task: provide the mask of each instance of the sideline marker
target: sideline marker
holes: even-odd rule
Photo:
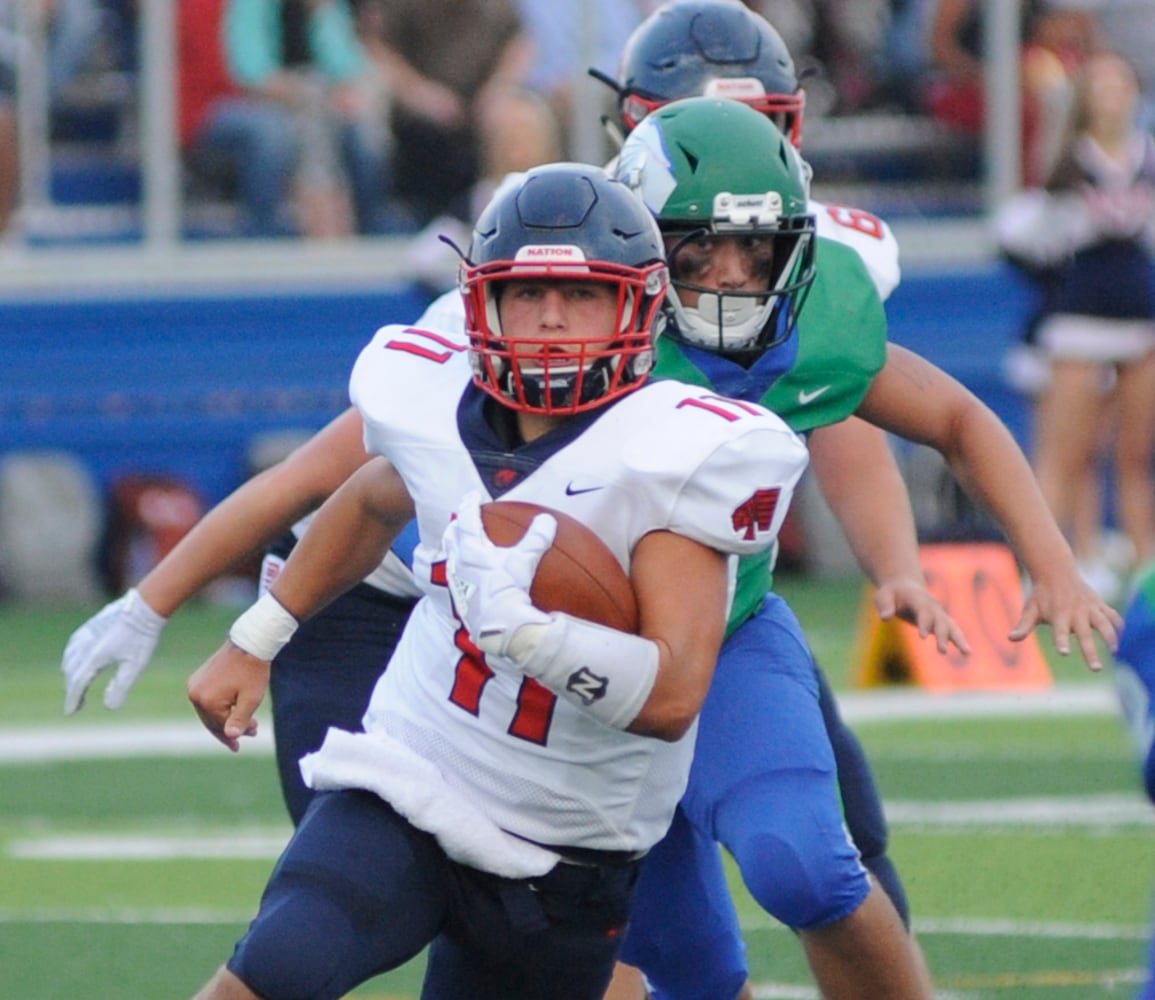
[[[968,657],[951,647],[945,655],[939,652],[932,637],[921,638],[914,626],[896,619],[883,623],[873,606],[873,588],[867,584],[861,615],[859,653],[851,683],[857,687],[873,687],[891,684],[915,684],[935,693],[962,690],[1041,690],[1053,685],[1053,677],[1034,632],[1021,642],[1011,642],[1006,636],[1020,615],[1024,597],[1016,560],[1010,548],[998,542],[920,545],[920,557],[930,592],[944,605],[966,635],[972,648]]]

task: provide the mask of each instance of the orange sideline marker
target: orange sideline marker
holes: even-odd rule
[[[944,605],[967,636],[972,650],[966,657],[952,647],[943,655],[931,637],[921,638],[915,627],[896,619],[883,623],[873,606],[873,587],[866,588],[861,616],[859,652],[852,682],[860,688],[896,684],[916,684],[934,692],[965,690],[1040,690],[1051,686],[1054,679],[1034,633],[1021,642],[1011,642],[1006,636],[1018,619],[1023,603],[1023,591],[1014,555],[1007,546],[997,543],[926,544],[920,547],[920,557],[930,591]]]

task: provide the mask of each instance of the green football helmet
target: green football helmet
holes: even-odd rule
[[[700,97],[671,102],[648,115],[626,140],[614,167],[614,174],[638,194],[656,218],[667,244],[672,286],[666,305],[670,317],[664,334],[700,348],[729,355],[762,353],[791,336],[815,273],[816,218],[808,212],[808,174],[792,144],[766,116],[738,101]],[[710,263],[725,245],[739,254],[746,279],[740,287]]]

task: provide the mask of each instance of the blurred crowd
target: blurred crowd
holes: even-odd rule
[[[547,0],[179,0],[176,9],[179,138],[186,186],[227,198],[237,205],[242,235],[330,238],[359,234],[415,233],[454,217],[463,223],[501,172],[575,154],[579,146],[570,123],[592,119],[575,112],[575,102],[589,101],[590,65],[613,77],[622,39],[659,4],[654,0],[589,0],[561,4]],[[882,112],[921,116],[978,139],[985,116],[983,53],[985,0],[747,0],[781,32],[797,60],[807,97],[807,118]],[[142,0],[0,0],[0,232],[7,228],[20,196],[16,89],[20,80],[41,79],[51,108],[66,106],[88,74],[110,71],[133,75]],[[1076,74],[1089,52],[1107,46],[1120,50],[1137,68],[1149,114],[1155,68],[1155,0],[1021,0],[1024,183],[1040,183],[1056,157],[1071,112]],[[34,78],[19,70],[23,56],[42,61]],[[613,114],[613,92],[604,87],[602,113]],[[28,45],[32,31],[45,44]]]

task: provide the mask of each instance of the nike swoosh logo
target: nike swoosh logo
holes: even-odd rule
[[[571,483],[565,487],[565,494],[570,497],[600,490],[605,487],[599,485],[587,487],[576,487]]]
[[[814,401],[831,389],[831,385],[828,384],[813,390],[799,390],[797,399],[800,404],[805,405]]]

